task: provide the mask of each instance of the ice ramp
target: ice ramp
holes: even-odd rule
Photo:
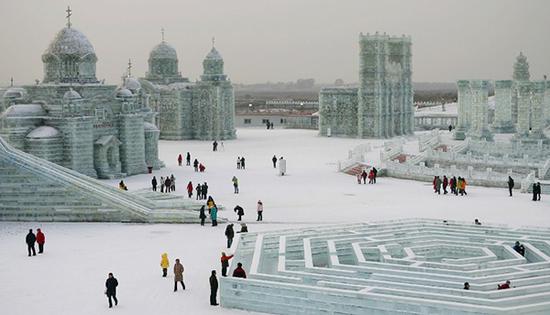
[[[0,220],[7,221],[52,221],[85,222],[90,221],[152,223],[192,223],[199,222],[198,213],[201,204],[182,198],[173,198],[169,200],[161,200],[146,197],[142,194],[123,191],[102,182],[56,164],[16,149],[9,145],[5,140],[0,137]]]

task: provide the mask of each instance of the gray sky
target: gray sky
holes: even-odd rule
[[[357,0],[155,0],[0,0],[0,26],[2,30],[0,45],[0,86],[8,85],[11,75],[17,84],[28,83],[43,76],[41,55],[55,35],[65,24],[65,10],[68,3],[73,10],[72,25],[85,34],[94,46],[98,57],[97,76],[111,83],[118,83],[130,57],[134,65],[133,74],[140,77],[146,72],[149,50],[161,40],[160,27],[166,28],[166,39],[178,52],[180,71],[192,80],[198,78],[202,71],[202,60],[210,49],[212,36],[216,36],[216,46],[224,58],[227,73],[234,83],[245,83],[291,81],[300,78],[314,78],[319,82],[331,82],[340,77],[346,82],[356,82],[358,74],[358,34],[378,31],[396,35],[407,34],[413,37],[413,80],[418,81],[453,81],[464,78],[502,79],[511,78],[512,64],[521,49],[528,57],[532,78],[537,79],[550,72],[550,0],[381,0],[377,1]]]

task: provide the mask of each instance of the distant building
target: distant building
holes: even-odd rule
[[[267,123],[273,124],[274,128],[311,129],[318,129],[318,101],[293,100],[267,100],[264,105],[251,106],[237,111],[236,118],[236,125],[239,127],[266,127]]]
[[[186,78],[182,77],[178,69],[178,60],[176,50],[163,39],[162,42],[153,48],[148,61],[149,65],[149,70],[144,78],[140,79],[141,86],[150,96],[149,101],[152,106],[159,114],[156,123],[160,130],[160,139],[173,140],[193,139],[204,140],[213,140],[234,139],[236,135],[234,123],[235,113],[234,91],[231,83],[224,73],[224,60],[213,44],[212,48],[203,61],[203,74],[198,82],[191,82]]]
[[[155,114],[147,105],[146,97],[136,80],[128,77],[122,86],[108,85],[98,81],[96,77],[96,67],[97,57],[93,47],[85,35],[71,26],[70,19],[70,10],[68,10],[68,22],[66,27],[59,31],[42,56],[44,67],[44,78],[41,83],[19,87],[10,87],[3,93],[3,102],[5,110],[1,118],[1,126],[0,135],[14,147],[89,176],[103,178],[111,178],[148,172],[147,167],[158,169],[163,165],[158,159],[158,143],[159,131],[153,123]]]
[[[319,130],[321,135],[336,135],[366,138],[385,138],[413,133],[414,126],[413,90],[411,76],[411,37],[394,37],[378,34],[372,35],[360,35],[360,51],[359,88],[330,88],[322,89],[319,96],[320,110]]]

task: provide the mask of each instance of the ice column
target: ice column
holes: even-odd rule
[[[458,140],[465,140],[465,134],[468,129],[470,124],[469,119],[469,114],[471,101],[470,92],[470,82],[467,80],[460,80],[457,82],[458,92],[458,121],[454,136]]]
[[[500,80],[495,82],[495,111],[494,122],[492,127],[495,132],[502,133],[513,133],[514,127],[512,120],[512,87],[513,81],[509,80]]]
[[[518,107],[517,116],[516,135],[519,137],[526,137],[529,135],[530,125],[530,118],[531,96],[531,82],[527,81],[516,82],[517,86],[517,99]]]
[[[472,107],[471,114],[471,126],[467,135],[475,139],[479,139],[492,140],[492,135],[488,128],[488,80],[470,80],[471,100]]]
[[[537,81],[532,83],[531,109],[531,131],[530,136],[536,138],[544,138],[543,130],[545,126],[544,122],[543,111],[543,106],[545,90],[545,81]]]

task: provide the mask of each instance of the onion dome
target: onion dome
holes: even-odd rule
[[[65,92],[63,98],[65,101],[69,101],[81,99],[82,98],[79,93],[75,91],[72,89],[68,90],[70,91]]]
[[[132,92],[128,89],[124,87],[123,87],[119,89],[118,89],[116,93],[116,97],[119,98],[128,98],[133,97],[133,96]]]
[[[136,79],[132,77],[129,77],[124,80],[124,86],[125,88],[131,90],[129,91],[135,92],[141,89],[141,85],[139,81]]]
[[[45,52],[43,56],[54,55],[59,57],[64,56],[74,56],[80,58],[82,58],[92,54],[95,58],[95,52],[93,46],[84,34],[74,28],[66,27],[59,31]]]
[[[5,114],[4,112],[4,117],[9,118],[25,118],[42,117],[47,115],[46,111],[43,109],[42,105],[38,104],[18,104],[16,105],[12,105],[6,109]]]
[[[205,59],[221,60],[223,59],[219,52],[214,48],[216,47],[212,47],[211,51],[208,53]]]
[[[60,133],[58,129],[48,126],[41,126],[37,128],[32,130],[29,134],[27,134],[26,138],[31,139],[43,139],[56,138],[60,137]]]
[[[154,47],[150,53],[149,60],[155,59],[170,59],[177,60],[177,54],[175,49],[164,41],[162,41],[162,42]]]

